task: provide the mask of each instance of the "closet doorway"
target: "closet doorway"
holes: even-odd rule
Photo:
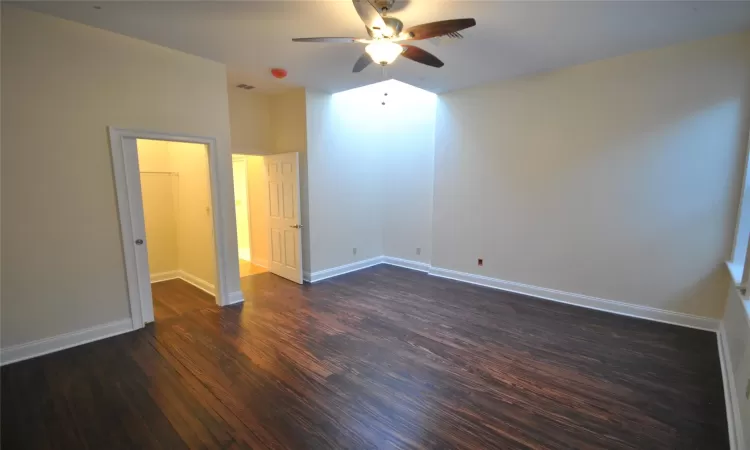
[[[223,175],[215,138],[183,135],[109,127],[110,142],[125,269],[125,273],[133,330],[155,320],[154,300],[151,286],[163,281],[180,281],[181,286],[209,299],[205,303],[212,307],[232,304],[244,301],[237,279],[230,290],[235,255],[227,244],[224,217],[231,215],[231,202],[222,202],[221,191],[231,195],[228,186],[222,188],[230,174]],[[144,157],[139,154],[139,148],[144,149],[150,145],[161,148],[155,154]],[[189,167],[176,167],[172,158],[172,153],[178,154],[178,165],[185,159],[191,159]],[[182,180],[194,180],[190,191],[183,190]],[[142,193],[142,178],[148,192],[145,202]],[[150,247],[167,254],[149,254]],[[196,230],[202,236],[210,236],[208,242],[192,232]],[[167,253],[177,247],[177,258]],[[187,225],[181,232],[179,228],[184,218]],[[146,215],[150,222],[147,236]],[[185,236],[188,246],[181,245]],[[182,251],[189,261],[178,254]],[[144,207],[151,211],[147,214]]]
[[[153,315],[156,323],[187,313],[208,308],[215,308],[216,262],[214,247],[214,236],[208,155],[205,144],[160,140],[136,139],[146,240],[145,241],[151,286]]]

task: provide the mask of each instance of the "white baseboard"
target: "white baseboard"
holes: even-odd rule
[[[133,330],[132,320],[128,318],[76,331],[34,341],[5,348],[0,350],[0,365],[4,365],[40,356],[124,333]]]
[[[717,341],[721,366],[725,400],[730,446],[730,450],[740,450],[744,442],[743,429],[739,407],[740,403],[740,399],[737,392],[734,376],[734,369],[732,366],[727,338],[723,323],[722,323],[717,334]]]
[[[152,283],[170,280],[175,279],[180,277],[180,270],[173,270],[175,271],[170,271],[152,274],[150,276],[150,282]]]
[[[260,266],[267,269],[268,267],[268,261],[264,259],[256,258],[255,257],[252,261],[252,264],[259,266]]]
[[[681,313],[628,303],[550,289],[487,277],[479,275],[439,268],[432,266],[429,271],[431,275],[522,294],[577,306],[638,318],[716,332],[719,327],[720,321],[716,319]]]
[[[384,261],[382,256],[376,257],[356,262],[336,267],[312,273],[308,272],[304,272],[303,275],[304,280],[313,283],[329,278],[381,264]]]
[[[176,271],[163,272],[150,275],[150,281],[153,283],[179,278],[212,295],[215,295],[215,290],[214,285],[206,281],[183,270],[174,270]]]
[[[179,270],[178,273],[179,273],[178,277],[198,288],[211,295],[215,295],[215,290],[214,285],[202,279],[183,270]]]
[[[230,292],[228,296],[228,301],[227,305],[235,304],[237,303],[244,302],[244,297],[242,291],[237,291],[233,292]]]
[[[431,275],[522,294],[544,299],[626,316],[715,332],[719,330],[720,321],[717,319],[687,314],[580,294],[567,292],[519,283],[468,273],[435,267],[425,263],[386,256],[381,256],[312,273],[304,272],[304,280],[312,283],[379,264],[383,263],[429,273]]]
[[[419,271],[424,272],[429,272],[431,265],[427,263],[420,262],[393,257],[385,256],[383,258],[383,263],[410,269]]]

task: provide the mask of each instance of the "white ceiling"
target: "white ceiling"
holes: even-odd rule
[[[416,43],[443,60],[446,66],[436,69],[401,58],[387,68],[387,76],[438,93],[488,82],[541,72],[645,49],[750,29],[750,1],[467,1],[397,0],[395,16],[402,20],[406,27],[426,22],[452,18],[475,17],[478,26],[464,31],[464,40],[447,39]],[[99,2],[23,2],[24,7],[109,30],[224,63],[230,74],[230,82],[252,84],[265,91],[280,90],[290,86],[302,86],[335,92],[383,80],[380,67],[372,65],[359,74],[351,73],[352,66],[363,50],[362,45],[293,43],[291,37],[338,36],[366,37],[366,33],[350,1],[283,1],[187,2],[183,1],[147,2],[103,0]],[[274,66],[288,69],[289,77],[282,82],[275,80],[268,70]]]

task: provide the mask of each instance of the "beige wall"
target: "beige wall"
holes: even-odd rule
[[[249,197],[250,217],[251,258],[253,263],[267,267],[268,266],[269,238],[269,212],[267,175],[264,163],[263,157],[259,156],[247,156],[247,177]]]
[[[137,139],[137,143],[141,188],[148,254],[149,271],[152,275],[179,270],[178,253],[178,232],[177,215],[178,187],[179,179],[173,169],[167,142]]]
[[[448,93],[440,97],[437,112],[432,265],[525,284],[708,317],[722,317],[727,281],[723,263],[729,256],[734,230],[750,108],[750,32],[628,55],[531,77]],[[484,257],[484,267],[476,266],[477,257]]]
[[[293,152],[304,152],[306,148],[305,88],[295,88],[276,94],[266,94],[255,91],[248,91],[228,85],[229,108],[232,142],[232,152],[236,154],[258,155]]]
[[[129,318],[129,308],[107,130],[107,126],[216,137],[218,146],[220,191],[227,212],[224,249],[228,254],[236,248],[233,221],[228,108],[225,67],[220,64],[105,31],[2,4],[2,135],[3,141],[2,188],[2,342],[3,348]],[[228,276],[230,292],[239,290],[238,272],[235,267]]]
[[[141,173],[141,187],[148,254],[149,271],[152,276],[168,272],[173,272],[179,269],[177,238],[177,212],[175,206],[177,195],[177,179],[174,175],[166,174]]]
[[[142,172],[170,172],[174,171],[169,149],[168,142],[164,141],[145,139],[136,139],[137,146],[139,170]]]
[[[247,168],[247,163],[245,159],[237,159],[237,157],[233,156],[232,164],[233,168],[233,181],[235,205],[235,212],[237,227],[237,240],[240,259],[251,260],[250,252],[251,246],[249,212],[249,208]]]
[[[270,110],[272,133],[272,153],[305,152],[307,145],[306,108],[306,101],[305,88],[296,88],[279,94],[271,95],[269,104]]]
[[[272,132],[270,99],[269,95],[258,92],[248,91],[229,85],[228,90],[229,112],[231,135],[232,153],[251,154],[268,154],[273,152],[273,137]]]

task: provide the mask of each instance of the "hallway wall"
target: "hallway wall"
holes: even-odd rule
[[[247,176],[249,194],[252,261],[253,263],[264,267],[268,267],[269,255],[269,202],[267,176],[265,167],[263,157],[259,156],[247,156]]]
[[[181,270],[201,280],[206,282],[214,288],[216,284],[216,268],[214,242],[212,208],[208,160],[205,146],[200,144],[169,142],[169,150],[174,166],[174,170],[179,173],[178,204],[178,235],[179,265]]]
[[[153,280],[155,274],[169,273],[179,270],[178,247],[178,225],[177,221],[178,199],[178,176],[174,170],[167,141],[144,140],[138,139],[137,144],[141,187],[148,254],[149,270]]]

